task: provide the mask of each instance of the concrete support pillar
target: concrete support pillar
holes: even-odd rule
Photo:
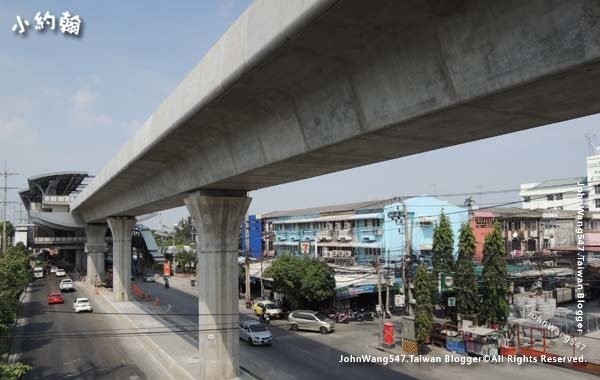
[[[194,221],[197,233],[196,244],[198,259],[199,324],[204,331],[199,332],[199,343],[201,371],[197,378],[210,380],[217,379],[233,379],[239,375],[239,337],[237,327],[239,322],[238,285],[239,271],[237,258],[240,227],[251,201],[245,192],[231,192],[204,191],[191,194],[184,201]]]
[[[105,260],[104,256],[106,248],[105,236],[108,226],[105,224],[88,224],[85,231],[86,235],[85,253],[87,254],[87,281],[91,284],[97,286],[103,280],[105,273],[105,269],[104,264]]]
[[[75,252],[75,269],[77,273],[83,273],[85,270],[85,254],[84,250],[78,249]]]
[[[129,300],[131,281],[131,263],[132,259],[131,250],[131,241],[133,233],[133,229],[136,223],[136,219],[131,217],[109,217],[107,220],[112,233],[113,251],[113,300],[116,302],[123,302]]]

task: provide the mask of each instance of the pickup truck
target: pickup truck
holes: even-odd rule
[[[73,283],[74,282],[70,279],[63,279],[59,284],[59,289],[64,292],[67,291],[74,291],[75,289]]]

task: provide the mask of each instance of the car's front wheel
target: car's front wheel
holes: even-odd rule
[[[298,331],[298,325],[296,324],[291,324],[290,326],[290,330],[293,331]]]
[[[328,329],[325,327],[320,327],[320,333],[322,334],[326,334],[328,333]]]

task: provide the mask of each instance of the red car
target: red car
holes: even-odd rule
[[[58,292],[53,292],[55,293],[51,293],[48,297],[48,303],[49,305],[54,304],[60,304],[64,303],[64,298],[62,294]]]

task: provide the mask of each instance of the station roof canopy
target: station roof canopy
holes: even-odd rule
[[[87,185],[86,178],[90,178],[87,172],[81,171],[69,171],[65,172],[58,172],[42,174],[28,178],[28,189],[19,190],[19,194],[27,210],[31,202],[41,202],[43,196],[47,195],[60,196],[67,196],[80,191]]]

